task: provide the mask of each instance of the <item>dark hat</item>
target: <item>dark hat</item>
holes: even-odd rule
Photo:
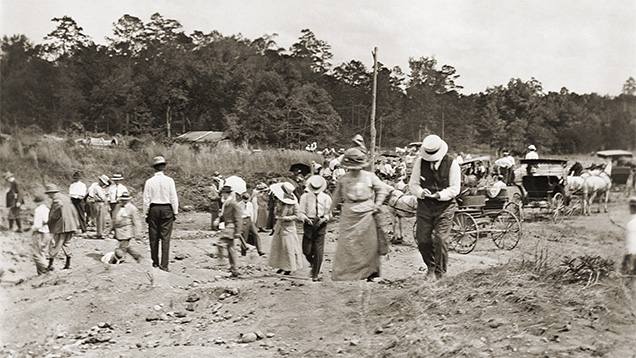
[[[250,195],[246,192],[241,194],[241,199],[245,200],[249,200],[250,199]]]
[[[45,184],[45,194],[56,193],[60,191],[57,185],[49,183],[51,184]]]
[[[119,260],[123,259],[125,254],[123,250],[119,248],[118,248],[114,250],[114,256]]]
[[[629,205],[632,206],[636,206],[636,196],[631,196],[629,200]]]
[[[232,193],[233,191],[231,186],[230,186],[224,185],[226,186],[223,186],[220,192],[223,193]]]
[[[81,177],[81,173],[78,171],[77,171],[73,174],[72,178],[75,180],[79,180]]]
[[[37,203],[37,202],[41,202],[45,201],[45,197],[41,194],[35,194],[33,200],[33,201]]]

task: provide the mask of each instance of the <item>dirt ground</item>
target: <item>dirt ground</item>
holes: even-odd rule
[[[609,213],[569,219],[558,225],[544,219],[523,223],[523,236],[518,247],[511,251],[498,250],[489,238],[480,238],[475,251],[467,255],[450,252],[448,276],[438,281],[426,281],[424,265],[412,237],[412,219],[405,222],[406,244],[393,246],[391,253],[383,258],[382,279],[376,282],[332,282],[329,275],[336,247],[337,221],[330,224],[322,270],[325,280],[316,284],[309,279],[309,265],[288,277],[277,275],[253,249],[240,260],[242,276],[231,279],[225,259],[214,258],[216,235],[206,230],[210,215],[203,213],[184,213],[178,218],[171,245],[171,273],[151,268],[147,243],[135,242],[132,246],[147,257],[139,264],[130,259],[119,265],[103,265],[98,259],[117,245],[114,239],[96,240],[77,236],[72,242],[73,262],[71,270],[63,270],[61,257],[52,273],[37,277],[28,252],[29,233],[0,232],[2,280],[0,290],[1,320],[0,355],[11,357],[352,357],[413,357],[417,356],[450,357],[585,357],[589,356],[636,357],[636,296],[625,280],[611,271],[607,277],[587,286],[585,281],[567,283],[557,270],[565,256],[598,255],[620,264],[624,242],[623,227],[629,218],[624,200],[611,203]],[[271,237],[265,232],[260,235],[266,252],[270,250]]]

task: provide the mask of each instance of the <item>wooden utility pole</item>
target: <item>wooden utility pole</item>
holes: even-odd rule
[[[370,125],[371,144],[370,147],[370,171],[374,173],[375,156],[376,134],[375,122],[376,112],[376,103],[377,81],[377,52],[378,50],[376,46],[372,53],[374,62],[373,71],[372,99]]]

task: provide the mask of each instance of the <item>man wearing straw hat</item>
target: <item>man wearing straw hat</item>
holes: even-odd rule
[[[50,209],[45,204],[45,197],[39,193],[34,196],[34,203],[38,205],[34,212],[34,216],[32,228],[32,242],[31,240],[32,257],[36,266],[37,275],[40,275],[48,272],[45,254],[45,250],[47,250],[51,241],[51,237],[47,223]]]
[[[456,207],[455,198],[459,193],[461,184],[461,171],[458,162],[448,155],[448,144],[437,135],[429,135],[423,140],[419,158],[415,161],[409,184],[411,193],[418,198],[416,237],[419,251],[428,269],[427,273],[430,278],[434,272],[436,278],[440,278],[447,272],[447,248],[446,240],[450,232]]]
[[[164,271],[168,271],[170,241],[173,223],[178,212],[178,199],[174,180],[164,174],[166,162],[163,156],[158,156],[153,159],[152,165],[155,171],[154,176],[145,182],[143,194],[143,214],[148,224],[149,234],[149,238],[153,267],[157,267]],[[161,241],[161,260],[159,260],[159,244]]]
[[[122,250],[122,252],[130,254],[137,262],[141,262],[141,256],[130,247],[130,240],[141,237],[141,222],[138,210],[136,206],[132,204],[131,200],[132,198],[128,192],[124,192],[119,199],[118,207],[113,223],[113,227],[116,233],[115,237],[119,242],[118,248]]]
[[[64,269],[70,269],[71,259],[71,253],[69,248],[69,244],[74,232],[79,229],[79,220],[77,212],[69,197],[61,193],[56,184],[47,184],[45,193],[52,199],[52,203],[48,219],[48,224],[49,230],[53,235],[53,241],[49,253],[49,262],[48,271],[53,270],[53,263],[61,248],[65,256],[66,260]]]
[[[9,223],[9,230],[11,230],[15,221],[18,233],[22,232],[22,228],[20,214],[21,207],[24,203],[23,194],[20,186],[11,172],[6,172],[4,175],[4,179],[10,184],[10,188],[6,195],[6,205],[9,209],[8,219]]]
[[[119,199],[123,194],[123,193],[128,191],[127,188],[120,182],[123,180],[123,176],[120,174],[114,174],[111,178],[112,185],[109,187],[108,194],[109,202],[111,213],[111,218],[115,218],[115,207]]]
[[[237,239],[241,240],[241,246],[245,251],[248,247],[242,243],[242,210],[237,202],[235,194],[231,186],[225,185],[221,189],[221,199],[223,203],[219,220],[223,223],[222,228],[220,231],[220,252],[222,257],[222,250],[223,248],[227,250],[230,266],[230,271],[233,277],[239,277],[239,272],[237,268],[238,263],[237,254],[234,246],[235,242],[234,240]]]
[[[332,203],[331,197],[323,192],[327,186],[327,182],[320,175],[314,175],[307,179],[307,185],[306,192],[300,197],[298,218],[303,222],[304,232],[302,242],[303,253],[311,265],[311,276],[313,281],[321,281],[319,276],[324,254],[324,241],[326,233],[327,223],[330,219],[330,215],[329,211]]]

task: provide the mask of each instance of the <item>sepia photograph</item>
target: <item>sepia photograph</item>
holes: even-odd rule
[[[636,2],[579,0],[190,0],[0,0],[0,356],[9,358],[276,357],[477,357],[636,357]]]

